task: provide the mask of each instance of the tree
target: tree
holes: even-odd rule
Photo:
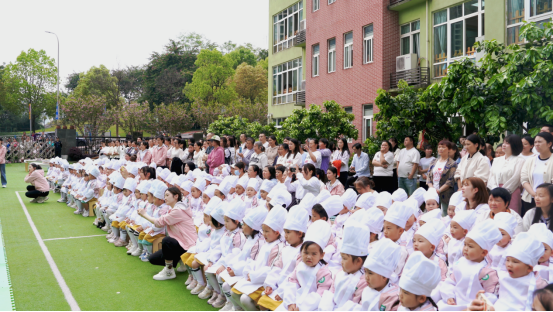
[[[251,66],[256,66],[257,63],[256,56],[251,50],[243,47],[240,47],[224,55],[224,57],[228,59],[231,63],[233,69],[236,70],[238,66],[244,63],[245,63]]]
[[[162,103],[162,104],[156,106],[150,113],[148,119],[148,127],[152,133],[163,133],[173,135],[177,135],[182,132],[189,130],[192,125],[192,120],[188,114],[185,106],[178,103],[173,103],[166,105]]]
[[[183,48],[184,53],[190,53],[195,55],[199,54],[201,50],[205,49],[212,50],[217,48],[217,44],[212,42],[206,38],[202,35],[194,32],[182,34],[178,37],[179,43]]]
[[[112,76],[110,72],[103,64],[98,67],[93,66],[90,70],[85,73],[80,74],[78,84],[74,91],[76,93],[86,98],[90,96],[101,97],[105,100],[108,108],[116,107],[120,102],[120,96],[118,86],[118,81],[116,77]]]
[[[138,100],[142,96],[143,90],[143,82],[144,68],[137,66],[127,66],[126,68],[113,70],[111,71],[111,75],[117,78],[117,86],[121,97],[125,98],[128,104],[129,102]]]
[[[225,54],[229,53],[237,48],[237,44],[236,44],[229,40],[229,41],[223,43],[220,47],[222,53]]]
[[[33,124],[35,124],[35,119],[43,114],[53,117],[55,114],[56,98],[53,92],[57,81],[57,69],[54,59],[47,56],[44,50],[37,51],[31,48],[27,52],[22,52],[17,58],[16,62],[8,64],[3,70],[2,77],[5,101],[1,104],[5,109],[16,114],[22,114],[29,111],[29,105],[31,105]]]
[[[68,92],[73,92],[74,90],[78,85],[79,80],[82,73],[78,73],[72,72],[67,78],[67,83],[64,85]]]
[[[115,108],[108,109],[108,101],[102,97],[94,95],[83,95],[78,93],[72,95],[65,101],[60,104],[60,108],[64,115],[64,118],[66,122],[75,126],[78,131],[84,135],[96,136],[105,133],[110,127],[116,123],[119,118],[119,110]]]
[[[358,131],[352,123],[355,117],[354,115],[345,111],[339,104],[334,101],[325,101],[321,107],[313,104],[307,109],[295,109],[292,113],[282,124],[281,129],[277,131],[277,137],[279,141],[283,140],[286,136],[297,138],[300,142],[304,142],[308,138],[326,138],[330,140],[335,140],[343,136],[350,138],[357,139],[358,135]]]
[[[150,111],[148,103],[139,104],[141,103],[131,102],[133,103],[125,103],[121,105],[119,117],[121,128],[126,131],[127,134],[144,131],[146,129]]]
[[[220,135],[232,135],[238,138],[240,134],[244,133],[248,136],[257,138],[261,132],[269,135],[276,133],[275,123],[271,123],[266,125],[263,125],[255,121],[251,122],[246,118],[236,115],[234,116],[225,117],[221,116],[216,120],[209,125],[208,132],[213,133]]]
[[[553,46],[551,39],[553,32],[551,23],[545,23],[539,26],[532,22],[521,27],[520,35],[526,44],[520,45],[514,44],[507,47],[493,40],[475,44],[476,50],[485,52],[480,64],[476,64],[468,59],[453,63],[448,68],[448,74],[440,83],[430,86],[421,100],[436,104],[443,113],[450,116],[458,114],[464,118],[465,122],[476,126],[481,136],[492,136],[497,139],[507,131],[520,133],[527,129],[533,136],[537,133],[542,124],[553,121],[553,85],[551,53]],[[528,126],[522,126],[526,121]]]
[[[205,105],[216,102],[224,105],[229,103],[236,98],[235,92],[229,81],[234,73],[232,66],[229,60],[222,55],[218,50],[202,50],[198,56],[195,64],[197,68],[193,76],[191,83],[187,83],[184,89],[185,93],[191,101],[198,100]]]
[[[268,84],[267,71],[259,65],[254,67],[243,62],[236,70],[233,80],[235,84],[235,88],[237,95],[245,99],[247,99],[252,103],[257,101],[267,104],[267,92]]]

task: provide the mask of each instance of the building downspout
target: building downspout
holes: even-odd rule
[[[429,14],[428,10],[429,4],[429,0],[426,0],[426,38],[427,36],[426,43],[426,59],[427,65],[430,72],[429,45],[430,41],[429,22],[430,24],[429,18]]]

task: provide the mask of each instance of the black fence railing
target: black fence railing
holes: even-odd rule
[[[121,142],[124,141],[131,141],[124,137],[90,137],[77,137],[76,147],[80,149],[83,155],[97,155],[102,147],[101,142],[117,141]]]
[[[428,67],[419,67],[414,69],[399,72],[391,73],[390,76],[390,89],[397,88],[400,80],[406,81],[408,85],[428,85],[430,80],[430,72]]]

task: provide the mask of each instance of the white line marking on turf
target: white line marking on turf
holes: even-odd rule
[[[95,237],[101,236],[105,236],[108,234],[101,234],[97,235],[83,236],[73,237],[55,238],[47,239],[43,239],[43,241],[61,240],[70,239],[82,238]]]
[[[78,305],[64,279],[61,274],[50,253],[40,235],[29,213],[18,192],[16,190],[16,194],[23,209],[29,223],[42,250],[61,289],[72,311],[80,311],[80,307]]]

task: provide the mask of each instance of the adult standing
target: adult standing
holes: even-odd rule
[[[268,143],[266,135],[264,133],[260,133],[259,136],[259,142],[261,142],[264,147],[267,148],[269,145],[269,143]]]
[[[278,155],[278,148],[276,136],[272,135],[268,137],[268,145],[265,149],[265,152],[267,157],[268,163],[270,166],[274,166],[275,164],[276,159]]]
[[[162,239],[162,249],[152,254],[149,258],[149,262],[154,265],[160,265],[165,266],[163,270],[154,276],[154,280],[166,280],[175,278],[176,276],[174,269],[180,260],[181,255],[194,246],[197,236],[193,220],[193,214],[188,201],[182,203],[182,196],[179,190],[174,187],[167,189],[162,186],[154,192],[164,192],[165,202],[170,208],[168,212],[158,218],[154,218],[148,215],[143,207],[137,210],[138,214],[153,224],[157,227],[165,227],[168,235]]]
[[[321,155],[321,164],[320,169],[324,172],[326,172],[330,164],[330,158],[332,154],[332,151],[328,148],[329,144],[329,141],[325,138],[319,140],[319,151]]]
[[[6,159],[7,147],[3,145],[3,140],[0,136],[0,176],[1,180],[2,188],[6,188],[7,184],[7,182],[5,170]]]
[[[490,172],[490,163],[488,158],[480,153],[481,143],[481,139],[476,134],[470,134],[465,141],[465,146],[467,153],[462,159],[455,173],[455,179],[458,185],[458,188],[461,189],[463,180],[472,177],[476,177],[481,179],[486,184],[488,180]]]
[[[532,157],[536,155],[532,151],[534,147],[534,140],[535,139],[530,136],[525,136],[522,138],[522,142],[523,148],[522,152],[519,156],[527,160]]]
[[[242,159],[238,155],[243,152],[246,147],[246,136],[243,132],[239,137],[240,143],[238,144],[236,144],[235,148],[236,162],[242,161]]]
[[[213,147],[210,143],[210,141],[214,134],[212,133],[208,133],[206,137],[206,139],[205,143],[207,143],[207,147],[205,149],[205,155],[203,156],[203,160],[205,164],[206,170],[207,171],[209,171],[209,166],[207,163],[208,156],[214,148]]]
[[[295,165],[301,166],[303,165],[301,161],[302,157],[303,151],[300,144],[298,140],[294,139],[290,139],[288,142],[288,147],[289,145],[290,152],[287,157],[286,163],[285,167],[290,168],[297,166]]]
[[[331,161],[333,165],[338,171],[339,176],[338,178],[341,183],[345,189],[347,189],[348,171],[348,167],[350,155],[349,147],[348,146],[347,139],[343,138],[340,138],[337,143],[337,149],[333,153],[331,157]]]
[[[320,152],[319,150],[318,152],[318,140],[316,139],[311,138],[307,139],[307,147],[306,145],[307,154],[305,158],[304,165],[307,164],[313,164],[317,170],[321,168],[322,156]]]
[[[265,148],[261,142],[255,142],[253,149],[254,149],[254,154],[250,157],[249,166],[255,165],[259,167],[262,170],[267,166],[268,162],[267,156],[265,153]]]
[[[175,172],[177,175],[181,175],[183,171],[183,165],[182,158],[184,158],[184,149],[183,151],[184,144],[184,140],[180,139],[175,139],[173,142],[174,148],[169,152],[171,153],[170,168],[171,172]]]
[[[511,195],[509,208],[520,214],[521,212],[521,174],[522,168],[525,162],[524,158],[520,157],[519,156],[523,149],[521,137],[513,134],[506,137],[503,144],[503,149],[505,155],[494,159],[491,169],[490,175],[487,184],[488,189],[492,190],[498,187],[501,187],[507,190]]]
[[[37,164],[33,163],[29,166],[29,171],[28,175],[24,178],[24,182],[32,184],[27,186],[27,192],[25,193],[25,197],[32,198],[31,203],[42,203],[48,200],[49,190],[49,184],[44,176],[44,172],[41,166]]]
[[[386,140],[381,143],[381,150],[374,155],[373,163],[374,169],[373,179],[375,184],[375,190],[378,192],[388,191],[391,194],[397,190],[397,178],[393,178],[394,164],[394,155],[391,150],[392,144]]]
[[[225,163],[225,158],[224,149],[220,145],[220,137],[216,135],[213,135],[210,140],[210,146],[212,149],[207,158],[206,163],[206,167],[209,168],[209,174],[213,174],[214,169],[218,168],[221,165]]]
[[[457,169],[457,163],[449,155],[450,150],[457,147],[451,141],[443,140],[438,143],[438,154],[439,158],[435,159],[429,166],[426,182],[429,188],[434,188],[439,196],[443,216],[447,215],[447,211],[452,194],[455,192],[454,187],[455,185],[454,176]]]
[[[371,176],[370,172],[369,163],[370,160],[368,155],[362,151],[362,147],[360,143],[356,143],[352,146],[354,154],[353,159],[350,168],[350,172],[355,175],[348,178],[347,183],[348,187],[353,186],[356,180],[360,177],[369,177]]]
[[[142,141],[139,145],[139,150],[137,154],[137,158],[139,162],[142,162],[149,165],[152,161],[152,153],[147,149],[148,145],[149,144],[145,141]]]
[[[522,196],[522,205],[521,216],[524,216],[527,211],[536,206],[535,202],[536,190],[539,185],[543,183],[551,183],[553,176],[553,160],[551,160],[553,140],[553,136],[548,132],[541,132],[534,138],[534,147],[539,154],[527,160],[526,161],[522,168],[521,175],[521,183],[524,189]]]
[[[424,147],[425,157],[421,158],[419,162],[420,185],[420,186],[426,190],[428,190],[427,179],[427,173],[431,163],[436,159],[433,155],[433,150],[431,145],[427,144]]]
[[[254,142],[253,138],[248,137],[246,140],[246,144],[244,149],[238,155],[242,160],[247,168],[249,166],[251,156],[254,154]]]
[[[279,145],[277,151],[277,157],[275,163],[275,167],[282,166],[286,166],[286,162],[288,157],[290,153],[289,147],[287,143],[283,143]]]
[[[545,125],[540,129],[540,133],[546,132],[551,134],[552,136],[553,134],[553,126],[549,125]],[[534,154],[538,155],[540,154],[534,146],[533,151]]]
[[[153,147],[152,152],[152,162],[156,164],[157,167],[166,168],[167,147],[163,144],[163,139],[160,135],[156,139],[156,141],[157,145]]]
[[[55,157],[61,157],[62,146],[63,146],[61,141],[60,141],[59,137],[56,137],[54,144]]]
[[[414,192],[417,187],[417,181],[415,176],[417,171],[420,158],[420,154],[418,150],[414,147],[415,144],[413,136],[407,136],[404,140],[404,144],[405,148],[400,151],[398,157],[397,161],[398,182],[398,187],[404,189],[409,196]]]

